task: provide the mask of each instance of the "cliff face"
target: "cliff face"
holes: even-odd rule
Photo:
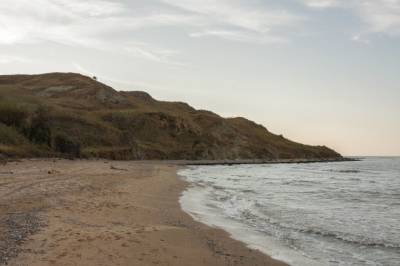
[[[68,154],[72,156],[97,157],[116,159],[186,159],[190,160],[207,159],[242,159],[341,158],[339,154],[324,146],[310,146],[296,143],[271,133],[264,127],[244,118],[233,118],[225,119],[209,111],[197,110],[184,103],[157,101],[145,92],[118,92],[108,86],[82,75],[70,73],[52,73],[40,75],[22,75],[0,76],[0,154],[23,157],[38,156],[57,156],[61,154]]]

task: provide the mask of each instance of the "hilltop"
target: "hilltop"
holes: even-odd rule
[[[223,118],[209,111],[197,110],[185,103],[158,101],[145,92],[137,91],[118,91],[89,77],[72,73],[51,73],[38,75],[10,75],[0,76],[0,156],[13,157],[51,157],[55,156],[80,157],[91,157],[126,160],[137,159],[176,159],[199,160],[250,159],[289,159],[293,158],[322,159],[342,158],[339,154],[324,146],[310,146],[294,142],[270,132],[263,126],[243,118]]]

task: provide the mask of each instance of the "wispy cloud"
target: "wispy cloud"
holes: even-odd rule
[[[358,11],[361,17],[364,21],[369,27],[370,31],[374,32],[383,33],[394,36],[400,35],[400,0],[365,0],[360,3],[358,7]]]
[[[12,55],[1,55],[0,53],[0,64],[18,63],[26,63],[32,61],[29,59],[24,57]]]
[[[328,8],[337,7],[341,5],[341,0],[300,0],[307,6],[313,8],[317,8],[321,9]]]
[[[300,30],[304,30],[310,18],[307,12],[301,15],[301,9],[297,10],[279,1],[217,0],[157,0],[147,1],[95,0],[0,0],[0,45],[30,44],[34,43],[53,42],[65,45],[118,53],[159,63],[179,66],[186,65],[176,59],[179,50],[168,49],[161,43],[138,41],[133,37],[138,30],[150,28],[171,27],[192,38],[218,38],[230,41],[259,44],[284,43],[290,41]],[[373,33],[381,33],[392,36],[400,36],[400,0],[295,0],[303,3],[305,7],[315,10],[338,8],[352,11],[363,23],[364,27],[359,32],[355,32],[353,40],[357,41],[369,39],[364,36]]]
[[[79,29],[84,29],[84,27],[78,27],[78,25],[85,25],[85,22],[100,22],[105,18],[122,12],[123,8],[119,4],[98,0],[93,0],[82,3],[81,1],[71,0],[70,1],[60,0],[53,1],[49,0],[38,0],[34,1],[24,0],[15,1],[9,0],[4,0],[0,2],[0,43],[7,44],[34,42],[46,40],[62,40],[61,36],[65,35],[64,39],[68,39],[67,34],[72,34],[71,39],[80,35]]]
[[[29,44],[47,42],[58,43],[64,45],[111,52],[164,64],[181,66],[186,64],[175,60],[178,50],[161,48],[160,44],[140,42],[129,36],[134,32],[141,29],[153,27],[174,27],[194,38],[208,37],[240,42],[262,44],[286,42],[289,38],[289,32],[295,28],[303,18],[290,12],[283,8],[272,7],[263,4],[256,6],[249,5],[246,0],[165,0],[143,1],[89,0],[84,1],[78,0],[0,0],[0,45]]]
[[[102,73],[93,73],[95,72],[89,70],[85,67],[78,63],[73,63],[74,68],[80,73],[81,73],[88,76],[96,76],[100,82],[105,82],[113,84],[111,85],[116,85],[119,87],[114,89],[122,89],[120,88],[131,90],[146,90],[163,91],[167,90],[167,88],[158,84],[135,80],[136,81],[131,81],[117,78],[111,77]]]
[[[249,43],[267,44],[270,43],[286,43],[287,39],[281,37],[275,36],[270,36],[267,34],[256,34],[252,32],[241,31],[237,30],[236,31],[232,30],[220,30],[217,29],[213,30],[205,30],[200,32],[196,32],[190,33],[189,37],[198,38],[210,36],[213,37],[217,37],[228,40]]]
[[[240,41],[262,43],[267,43],[279,41],[287,38],[289,29],[294,29],[304,18],[298,15],[294,14],[283,8],[273,8],[267,5],[257,6],[250,6],[247,1],[236,1],[221,0],[217,1],[209,0],[162,0],[163,2],[180,9],[190,14],[197,16],[197,21],[202,21],[201,25],[205,25],[207,29],[202,28],[200,31],[196,31],[190,34],[191,37],[196,37],[213,36],[235,41]]]
[[[352,36],[351,40],[357,42],[367,45],[369,45],[371,43],[370,40],[362,36],[364,35],[360,34],[357,34],[353,36]]]
[[[400,0],[300,0],[307,6],[311,8],[341,8],[349,10],[355,14],[364,23],[366,30],[361,34],[356,34],[354,40],[359,41],[361,35],[375,33],[382,33],[391,36],[400,36]]]
[[[123,49],[127,54],[138,57],[161,63],[165,63],[169,64],[173,66],[184,66],[188,64],[170,58],[180,53],[179,51],[159,48],[147,43],[139,42],[131,42],[130,45],[126,45]]]
[[[217,1],[209,0],[161,0],[164,2],[195,14],[203,16],[204,20],[211,24],[219,25],[224,24],[258,32],[267,32],[271,31],[272,27],[283,26],[291,26],[299,20],[299,17],[291,13],[284,9],[278,9],[266,6],[265,5],[256,7],[248,5],[248,1],[235,1],[221,0]]]
[[[110,38],[111,34],[120,33],[126,37],[132,30],[159,25],[173,25],[185,22],[190,19],[188,16],[176,14],[134,14],[130,8],[118,2],[106,0],[91,0],[87,1],[73,0],[21,0],[17,1],[11,0],[1,0],[0,5],[0,45],[27,44],[45,42],[53,42],[65,45],[101,50],[124,52],[129,56],[137,57],[161,63],[182,65],[171,58],[175,53],[157,46],[134,41],[129,38],[118,39],[117,37]]]

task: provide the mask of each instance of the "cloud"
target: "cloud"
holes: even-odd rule
[[[287,33],[298,25],[304,18],[294,14],[285,9],[279,9],[270,7],[265,5],[259,6],[250,6],[247,1],[229,0],[161,0],[167,4],[190,14],[197,16],[197,21],[200,21],[203,26],[200,31],[195,31],[190,34],[191,37],[196,37],[213,36],[235,41],[240,41],[260,43],[267,43],[279,41],[287,38]]]
[[[395,36],[400,36],[400,0],[370,0],[368,1],[360,1],[361,3],[357,6],[358,12],[363,21],[367,24],[370,31],[377,33],[384,33],[388,35]]]
[[[228,40],[249,43],[267,44],[270,43],[284,43],[288,41],[283,38],[276,36],[271,36],[264,34],[260,35],[249,32],[244,31],[222,30],[203,30],[205,31],[191,33],[189,36],[195,38],[207,37],[208,36],[217,37]]]
[[[363,44],[369,45],[370,44],[370,40],[363,37],[362,34],[358,34],[354,35],[351,39],[352,41],[359,42]]]
[[[340,0],[303,0],[304,4],[309,7],[313,8],[317,8],[321,9],[328,8],[336,7],[340,6],[341,2]]]
[[[275,9],[262,6],[253,7],[245,4],[248,1],[222,0],[217,1],[213,0],[161,0],[164,2],[181,9],[198,15],[203,17],[204,21],[208,21],[209,24],[220,25],[227,25],[236,27],[247,30],[263,33],[270,31],[273,27],[284,26],[293,26],[301,18],[293,14],[284,9]]]
[[[58,0],[54,1],[48,0],[34,0],[36,1],[24,0],[15,1],[9,0],[1,0],[0,5],[0,43],[9,44],[25,42],[37,42],[43,40],[52,40],[59,35],[66,35],[66,33],[73,33],[66,31],[70,28],[72,29],[78,25],[84,25],[84,22],[99,22],[105,17],[122,12],[123,7],[115,3],[99,0],[93,0],[84,2],[73,0]],[[75,33],[71,38],[75,37]]]
[[[20,63],[26,63],[31,61],[30,59],[19,56],[9,55],[0,55],[0,64]]]
[[[91,77],[96,76],[100,82],[105,82],[109,83],[113,85],[121,86],[122,88],[132,90],[132,89],[137,90],[149,90],[149,89],[157,91],[165,91],[167,88],[158,84],[146,82],[147,81],[132,81],[116,78],[105,75],[101,73],[93,73],[95,72],[89,70],[78,63],[72,63],[73,66],[78,72]]]
[[[53,42],[65,45],[107,51],[125,52],[127,56],[132,56],[161,63],[177,65],[182,64],[171,59],[175,53],[155,46],[135,41],[129,38],[129,33],[137,29],[162,25],[175,25],[187,22],[192,19],[185,15],[165,13],[138,14],[132,9],[120,2],[105,0],[90,0],[86,1],[74,0],[17,0],[1,0],[0,5],[0,45],[31,44],[45,42]],[[122,39],[115,36],[110,36],[121,32]]]
[[[349,10],[360,19],[366,28],[364,34],[381,33],[391,36],[400,36],[400,0],[300,0],[305,5],[311,8],[340,8]],[[355,35],[359,36],[360,34]]]
[[[142,29],[152,28],[169,27],[176,29],[192,38],[218,38],[230,41],[260,44],[283,43],[290,41],[291,37],[296,34],[306,26],[306,21],[312,18],[309,14],[299,15],[299,9],[295,12],[290,10],[288,5],[273,1],[223,0],[155,0],[149,1],[88,0],[84,1],[78,0],[0,0],[0,45],[30,44],[34,43],[53,42],[65,45],[127,54],[126,55],[164,64],[185,65],[175,60],[178,50],[162,48],[160,43],[154,44],[139,42],[134,38],[132,33]],[[354,33],[354,40],[366,40],[364,36],[373,33],[381,33],[392,36],[400,36],[400,0],[296,0],[303,3],[306,7],[317,10],[335,8],[349,10],[363,22],[364,28],[359,32]]]
[[[295,28],[303,18],[282,8],[272,8],[265,4],[256,6],[249,5],[247,0],[175,0],[135,1],[128,2],[105,0],[89,0],[85,1],[77,0],[1,0],[0,5],[0,44],[11,45],[21,43],[56,42],[64,45],[77,46],[103,50],[114,49],[118,40],[111,41],[108,36],[117,33],[128,34],[133,31],[144,28],[165,26],[178,27],[189,32],[189,36],[198,38],[207,36],[222,38],[227,40],[262,44],[280,42],[288,38],[288,33]],[[153,50],[148,50],[142,45],[137,46],[130,44],[120,46],[120,50],[125,50],[132,55],[137,56],[158,62],[166,62],[166,56],[162,56]]]
[[[91,17],[97,17],[111,15],[121,13],[125,11],[125,10],[121,3],[113,2],[102,0],[90,0],[82,1],[60,0],[55,1],[55,3],[59,3],[59,6],[62,6],[67,10],[71,11],[77,14],[87,15]]]
[[[186,65],[173,59],[177,52],[162,48],[157,45],[145,44],[130,37],[131,33],[138,30],[153,27],[174,27],[191,37],[214,37],[232,41],[262,44],[286,42],[289,38],[289,32],[295,29],[303,18],[281,8],[272,8],[268,5],[251,6],[246,0],[155,0],[151,1],[79,0],[0,0],[0,45],[30,44],[48,42],[52,42],[64,45],[104,51],[112,51],[160,63],[179,66]]]
[[[124,47],[123,49],[126,53],[136,57],[139,57],[160,63],[164,63],[175,66],[186,66],[187,64],[183,62],[177,61],[170,58],[180,53],[180,52],[175,50],[163,49],[155,47],[147,43],[139,42],[131,42],[131,44]]]

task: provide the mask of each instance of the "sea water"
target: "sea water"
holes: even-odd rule
[[[180,199],[182,208],[196,219],[211,226],[222,228],[230,233],[235,238],[273,257],[284,261],[292,265],[400,265],[400,158],[390,157],[369,157],[358,161],[303,164],[280,164],[217,166],[192,166],[181,170],[179,174],[191,184]]]

